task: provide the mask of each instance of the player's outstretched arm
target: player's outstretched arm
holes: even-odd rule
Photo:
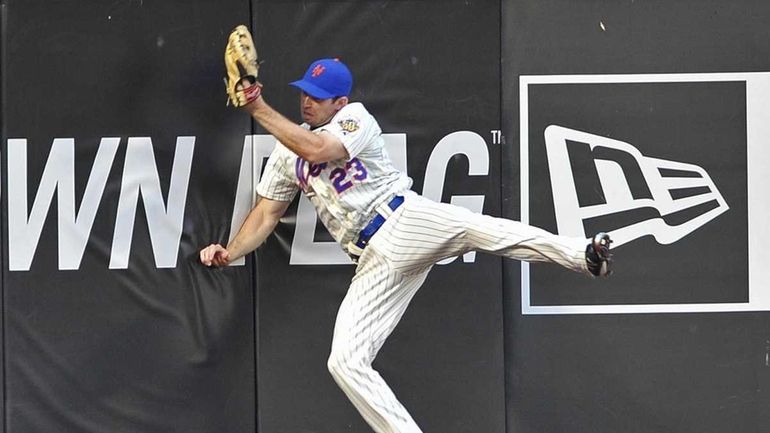
[[[338,138],[326,132],[315,134],[295,124],[270,106],[261,95],[243,107],[262,126],[291,151],[305,160],[314,163],[326,162],[344,158],[348,158],[347,150]]]
[[[249,214],[237,234],[227,246],[223,247],[219,244],[212,244],[202,249],[199,254],[201,263],[206,266],[224,266],[256,249],[272,232],[280,219],[286,211],[290,202],[272,200],[261,197],[257,204]]]
[[[267,104],[262,96],[262,83],[258,80],[259,66],[255,45],[251,34],[246,26],[240,24],[229,35],[224,58],[227,71],[226,86],[229,101],[236,107],[243,107],[259,123],[295,154],[310,162],[319,163],[348,157],[348,153],[340,140],[329,133],[314,134],[287,119]],[[347,98],[339,98],[340,107],[347,104]]]

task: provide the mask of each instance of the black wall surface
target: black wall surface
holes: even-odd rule
[[[770,377],[767,360],[770,317],[767,313],[614,314],[570,316],[520,315],[519,264],[505,264],[506,318],[507,432],[758,432],[767,430]],[[530,89],[529,134],[541,141],[530,141],[531,170],[548,170],[542,159],[542,133],[547,124],[556,124],[632,143],[646,155],[697,164],[709,171],[730,204],[730,210],[680,242],[664,246],[647,237],[617,248],[615,277],[592,287],[565,285],[563,276],[533,269],[532,280],[540,277],[542,292],[533,293],[533,303],[543,305],[746,302],[746,136],[745,89],[737,82],[710,84],[600,85],[541,85]],[[766,2],[668,1],[503,1],[503,130],[506,137],[520,137],[520,77],[526,75],[664,74],[768,71],[770,67],[767,24],[770,14]],[[504,214],[520,218],[520,148],[515,143],[504,148],[503,178],[514,181],[504,185]],[[555,229],[549,187],[531,178],[531,222]]]
[[[91,230],[81,233],[88,241],[78,268],[59,271],[57,223],[62,184],[49,209],[29,270],[10,271],[8,242],[3,245],[3,287],[5,432],[172,432],[255,431],[255,398],[253,270],[246,266],[213,273],[195,263],[200,245],[226,236],[244,136],[251,131],[250,122],[226,109],[221,80],[222,41],[233,26],[250,14],[247,2],[94,2],[9,1],[4,3],[3,54],[3,239],[8,239],[9,189],[26,195],[31,209],[55,138],[74,138],[75,160],[74,170],[75,202],[79,217],[86,213],[81,205],[102,137],[120,138]],[[120,193],[153,179],[125,168],[129,137],[150,137],[164,203],[168,200],[177,136],[195,136],[194,154],[175,266],[158,268],[151,239],[145,203],[152,192],[149,186],[141,191],[133,223],[117,224]],[[23,191],[17,179],[6,177],[7,169],[25,161],[10,161],[8,139],[26,138],[29,189]],[[109,269],[118,225],[133,233],[128,263],[123,269]],[[169,222],[155,218],[153,225],[161,232],[169,232]],[[139,167],[152,168],[153,161],[142,160]]]
[[[288,86],[317,57],[340,57],[356,75],[353,99],[363,101],[389,135],[405,134],[407,169],[417,192],[442,190],[440,200],[483,198],[483,212],[520,220],[522,189],[530,191],[528,219],[535,225],[557,231],[543,131],[551,123],[631,143],[646,156],[695,163],[711,174],[731,208],[681,241],[665,246],[646,236],[617,248],[615,277],[592,281],[544,264],[530,267],[531,304],[536,307],[740,303],[750,301],[747,211],[746,88],[742,82],[638,85],[541,84],[528,89],[529,184],[521,184],[521,76],[762,72],[770,70],[770,6],[760,1],[409,1],[82,1],[0,0],[0,142],[1,210],[3,432],[366,432],[370,430],[325,371],[335,316],[354,269],[316,253],[316,264],[290,264],[298,252],[298,201],[263,247],[242,266],[211,270],[197,264],[197,251],[207,243],[228,241],[239,179],[245,137],[266,134],[242,113],[224,105],[222,53],[228,32],[238,23],[250,23],[258,46],[265,97],[286,116],[299,121],[296,90]],[[523,314],[521,264],[479,254],[436,267],[374,363],[425,432],[763,432],[770,423],[770,315],[764,312],[721,312],[618,314]],[[472,148],[476,155],[448,157],[445,178],[435,170],[439,145],[463,134],[446,153]],[[613,214],[590,230],[625,224]],[[602,200],[601,188],[583,188],[588,200]],[[328,242],[328,233],[316,227],[313,241]]]

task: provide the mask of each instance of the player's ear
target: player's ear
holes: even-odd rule
[[[346,96],[342,96],[335,99],[334,102],[335,105],[338,110],[340,109],[349,103],[349,98]]]

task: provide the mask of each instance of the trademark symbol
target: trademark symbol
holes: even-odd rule
[[[497,145],[502,143],[502,134],[500,130],[491,130],[490,132],[492,136],[492,144],[493,144]]]

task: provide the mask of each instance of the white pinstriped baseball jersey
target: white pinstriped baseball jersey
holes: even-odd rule
[[[386,200],[409,189],[412,184],[412,179],[395,168],[385,149],[380,127],[374,118],[361,103],[350,103],[337,112],[330,122],[312,131],[316,133],[326,131],[339,138],[349,154],[349,160],[343,159],[317,164],[303,160],[278,142],[270,157],[256,191],[260,196],[279,201],[290,201],[301,188],[314,205],[322,222],[334,238],[346,252],[349,242],[356,240],[359,232],[370,220],[377,205]]]
[[[349,242],[356,240],[360,231],[377,212],[385,221],[363,248],[353,253],[360,255],[356,272],[337,316],[328,367],[336,382],[376,433],[422,433],[421,429],[382,378],[372,367],[372,362],[387,338],[395,328],[415,294],[436,261],[471,251],[481,251],[518,260],[550,262],[578,272],[588,273],[585,254],[586,239],[561,237],[519,222],[475,213],[454,205],[434,202],[410,191],[411,179],[394,168],[385,150],[380,128],[375,120],[359,102],[344,106],[328,124],[316,129],[328,131],[338,137],[349,152],[350,159],[314,165],[304,161],[279,143],[271,155],[257,190],[262,197],[289,202],[301,188],[314,204],[322,221],[334,238],[349,252]],[[388,204],[394,195],[403,196],[403,204],[391,210]]]

